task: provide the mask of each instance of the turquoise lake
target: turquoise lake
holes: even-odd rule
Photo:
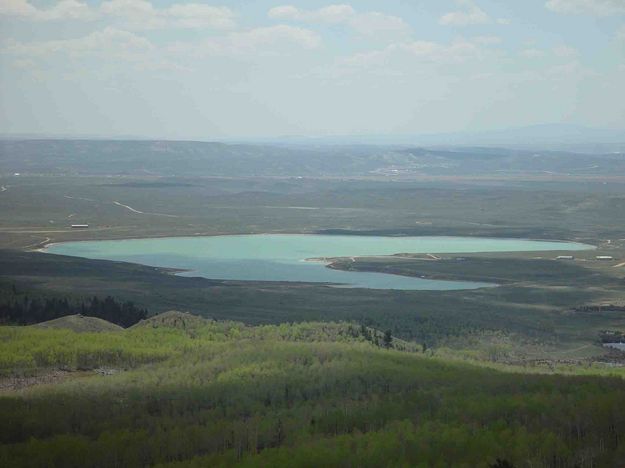
[[[469,289],[495,286],[491,284],[461,281],[442,281],[380,273],[339,271],[328,268],[321,262],[303,261],[310,258],[335,257],[380,256],[401,253],[453,253],[567,250],[571,251],[593,249],[590,245],[568,242],[462,237],[400,237],[273,234],[269,235],[234,235],[203,237],[187,237],[101,241],[70,242],[50,245],[45,251],[49,253],[89,258],[131,262],[154,266],[189,270],[180,274],[186,276],[199,276],[212,279],[307,282],[331,283],[343,286],[378,289],[425,290],[446,290]]]

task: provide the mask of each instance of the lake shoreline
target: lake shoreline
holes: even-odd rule
[[[368,231],[347,231],[343,233],[320,231],[294,231],[292,232],[228,233],[208,234],[204,233],[195,235],[170,233],[161,235],[147,236],[126,236],[115,238],[103,238],[51,241],[53,240],[43,241],[35,248],[23,248],[18,250],[29,252],[41,252],[45,253],[48,248],[58,245],[91,242],[133,241],[146,240],[179,239],[192,239],[222,237],[274,236],[320,236],[335,237],[340,236],[357,238],[362,237],[376,237],[392,239],[421,238],[462,238],[500,240],[511,240],[535,242],[564,243],[572,243],[589,246],[588,250],[597,249],[597,246],[584,239],[559,239],[524,237],[515,237],[511,235],[491,236],[477,235],[473,236],[469,235],[451,234],[446,235],[428,234],[419,235],[409,234],[373,234]],[[465,254],[470,252],[439,252],[433,251],[434,254],[447,253]],[[311,257],[310,262],[319,259],[338,257]],[[399,252],[391,255],[402,255]],[[532,252],[535,250],[528,250],[524,252]],[[302,259],[308,262],[309,259]],[[564,252],[570,250],[560,250]]]
[[[407,256],[406,252],[423,254],[430,261],[441,260],[440,255],[455,255],[496,252],[529,252],[595,249],[592,245],[568,242],[538,241],[511,238],[503,239],[451,236],[373,236],[294,234],[273,234],[232,235],[131,239],[108,241],[81,241],[50,245],[42,252],[97,259],[128,262],[151,266],[170,274],[188,276],[192,273],[204,278],[225,281],[276,281],[337,284],[376,289],[433,290],[474,289],[496,287],[500,283],[461,279],[453,275],[444,278],[428,275],[411,275],[369,268],[365,271],[341,267],[348,261],[355,263],[357,258],[377,258],[392,257],[398,260]],[[324,266],[322,268],[302,268],[303,264]]]

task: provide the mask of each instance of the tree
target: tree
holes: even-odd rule
[[[384,347],[389,348],[392,346],[392,335],[391,330],[386,330],[384,334],[383,343],[384,343]]]
[[[97,317],[117,324],[123,327],[128,327],[148,317],[148,311],[140,308],[131,302],[119,303],[114,298],[109,296],[102,300],[94,297],[86,303],[72,303],[66,298],[31,298],[24,296],[22,302],[17,300],[0,302],[0,323],[4,323],[26,325],[54,319],[61,317],[78,313],[85,316]]]
[[[500,459],[498,458],[495,463],[490,465],[490,468],[514,468],[514,467],[511,463],[504,459]]]

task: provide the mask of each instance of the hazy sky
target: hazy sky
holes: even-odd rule
[[[0,0],[0,133],[128,135],[170,138],[209,138],[248,136],[427,133],[486,129],[559,122],[625,129],[625,0],[360,0],[342,4],[318,1],[228,1],[194,2],[154,0],[62,1]]]

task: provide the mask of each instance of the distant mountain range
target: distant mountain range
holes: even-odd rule
[[[473,132],[460,132],[429,134],[413,134],[379,135],[372,134],[358,135],[343,135],[312,137],[298,136],[288,136],[275,138],[257,139],[231,139],[232,141],[265,142],[288,144],[364,144],[387,145],[452,146],[503,146],[517,148],[525,148],[558,149],[585,152],[598,152],[621,151],[625,148],[625,129],[608,129],[592,128],[578,125],[562,124],[546,124],[513,128]]]
[[[8,134],[0,135],[0,140],[21,140],[42,139],[65,140],[101,140],[152,141],[157,140],[211,142],[219,141],[229,143],[254,143],[288,145],[365,145],[432,146],[502,146],[512,148],[563,150],[577,152],[602,152],[625,151],[625,129],[616,129],[594,128],[569,124],[544,124],[504,129],[427,134],[396,134],[392,135],[370,134],[343,135],[307,136],[290,135],[274,137],[217,137],[203,136],[184,138],[170,138],[159,136],[150,137],[126,135],[61,135],[39,134]]]

